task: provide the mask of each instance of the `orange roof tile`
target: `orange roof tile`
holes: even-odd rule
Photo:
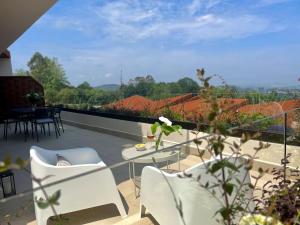
[[[123,109],[135,111],[141,111],[148,110],[151,112],[155,113],[159,111],[161,109],[165,107],[180,103],[185,101],[193,97],[193,94],[189,93],[191,94],[187,94],[169,98],[153,101],[145,97],[136,95],[121,100],[107,105],[104,107],[108,108],[112,108],[118,110]]]
[[[238,109],[238,112],[241,113],[252,114],[257,113],[261,114],[265,116],[276,116],[276,119],[280,121],[283,125],[283,115],[280,115],[284,112],[295,109],[300,107],[300,99],[297,99],[293,100],[288,100],[277,102],[271,102],[244,106]],[[293,111],[288,113],[287,122],[290,127],[292,123],[292,122],[296,120],[299,117],[295,111]]]
[[[187,94],[186,94],[169,98],[158,100],[154,101],[152,105],[152,110],[156,110],[160,109],[164,107],[170,106],[181,103],[185,102],[193,97],[193,94],[191,93]]]
[[[287,100],[278,102],[281,106],[283,110],[284,111],[288,111],[293,109],[298,108],[300,107],[300,99],[295,99],[293,100]]]
[[[300,99],[295,99],[297,100],[289,100],[277,102],[271,102],[256,104],[250,105],[246,105],[242,107],[241,107],[237,110],[242,113],[252,114],[254,113],[258,113],[262,114],[266,116],[271,116],[279,114],[283,112],[291,110],[300,107]]]
[[[205,101],[205,100],[198,97],[194,97],[194,100],[191,100],[171,107],[170,109],[173,110],[178,113],[182,114],[185,118],[190,119],[195,119],[195,117],[203,116],[205,117],[207,113],[209,113],[210,112],[211,104]],[[218,101],[219,106],[225,111],[233,109],[234,110],[235,110],[242,105],[243,105],[247,103],[247,99],[235,99],[219,98]]]
[[[143,111],[152,106],[153,102],[153,101],[146,98],[142,96],[135,95],[130,97],[129,97],[113,103],[109,104],[104,107],[109,108],[110,108],[118,110],[127,109],[125,110],[139,111]]]
[[[250,105],[246,105],[239,108],[238,111],[239,113],[252,114],[258,113],[267,116],[272,116],[278,114],[282,112],[282,108],[280,104],[276,102],[266,102],[268,103],[263,103]]]

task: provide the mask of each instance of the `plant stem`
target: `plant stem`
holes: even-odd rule
[[[156,142],[156,152],[158,150],[161,140],[163,133],[164,132],[160,132],[159,136]]]
[[[228,197],[227,193],[225,189],[227,181],[226,180],[225,174],[225,170],[223,167],[221,170],[222,176],[223,186],[222,184],[223,188],[224,195],[225,201],[225,205],[228,210],[230,210],[230,206]],[[228,225],[231,225],[231,217],[230,212],[227,217],[227,221]],[[223,158],[222,151],[220,154],[220,159],[221,161],[225,160]]]

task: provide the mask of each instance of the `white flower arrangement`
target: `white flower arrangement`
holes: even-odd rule
[[[156,141],[156,150],[158,150],[159,144],[160,146],[162,136],[163,134],[167,136],[168,136],[172,133],[177,132],[180,134],[181,126],[179,125],[172,125],[172,123],[168,118],[161,116],[160,115],[159,120],[163,123],[155,122],[151,127],[152,134],[153,134],[154,136],[159,128],[160,132]]]
[[[164,123],[168,126],[172,126],[172,123],[168,118],[161,116],[160,115],[159,120]]]

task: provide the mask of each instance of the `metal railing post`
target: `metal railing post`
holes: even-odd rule
[[[283,134],[284,138],[283,142],[284,140],[284,157],[283,162],[284,166],[283,164],[284,168],[284,183],[286,180],[286,173],[287,157],[287,112],[285,112],[284,115],[284,132]]]

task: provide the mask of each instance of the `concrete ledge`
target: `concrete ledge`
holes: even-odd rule
[[[94,131],[103,133],[115,136],[117,136],[125,138],[134,140],[139,142],[143,140],[143,138],[137,135],[132,134],[124,132],[118,131],[113,130],[104,128],[103,127],[93,126],[77,122],[67,120],[63,120],[63,123],[80,128],[85,129],[91,130]]]

